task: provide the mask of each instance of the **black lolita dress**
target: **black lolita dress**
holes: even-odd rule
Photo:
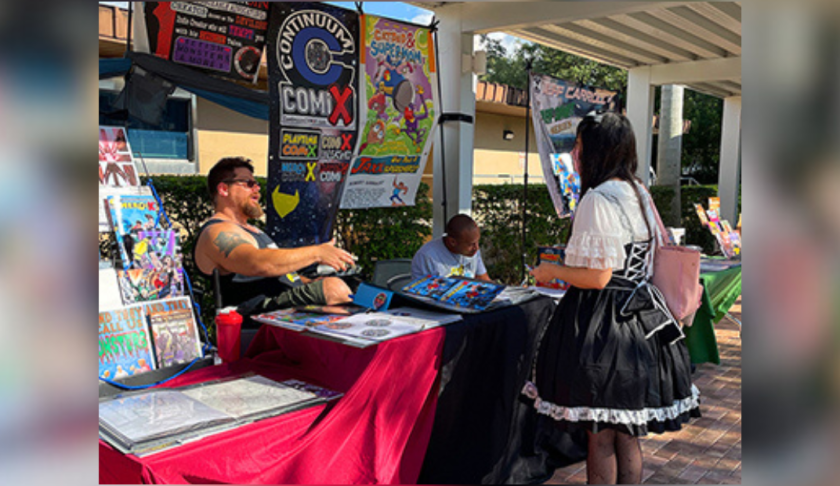
[[[566,263],[571,266],[586,266],[590,268],[613,268],[613,277],[604,290],[586,290],[573,287],[567,291],[541,341],[532,376],[522,393],[533,400],[537,412],[566,423],[568,431],[580,426],[594,432],[609,428],[637,436],[679,429],[692,417],[699,417],[699,390],[691,383],[690,360],[683,333],[668,311],[658,290],[649,281],[653,247],[635,193],[628,182],[609,181],[592,190],[581,200],[567,250]],[[634,242],[640,235],[647,238]],[[619,271],[615,268],[623,260]]]

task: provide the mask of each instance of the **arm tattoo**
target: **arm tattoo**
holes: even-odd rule
[[[247,244],[249,243],[247,239],[237,233],[221,231],[214,240],[215,245],[219,248],[219,250],[225,254],[227,258],[234,249],[242,244]]]

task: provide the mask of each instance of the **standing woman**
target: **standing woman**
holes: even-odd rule
[[[579,123],[573,157],[581,182],[581,197],[565,252],[565,266],[543,263],[531,272],[539,282],[557,278],[571,284],[541,341],[532,381],[526,384],[522,393],[535,400],[536,411],[564,423],[567,428],[584,427],[588,438],[587,475],[589,484],[640,483],[642,471],[642,454],[638,438],[652,432],[676,431],[691,417],[699,417],[699,391],[691,382],[689,357],[680,327],[668,312],[660,293],[648,282],[652,274],[657,227],[650,197],[636,178],[637,162],[635,138],[631,125],[624,115],[590,113]]]

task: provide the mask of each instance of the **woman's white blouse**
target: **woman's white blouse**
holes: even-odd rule
[[[572,235],[565,249],[565,265],[573,267],[584,267],[594,269],[623,270],[626,257],[625,244],[650,240],[650,235],[646,224],[634,189],[629,182],[613,180],[605,182],[588,192],[581,200],[576,211],[572,229]],[[650,208],[650,199],[644,196],[645,210],[652,229],[656,231],[656,220]],[[644,189],[640,187],[640,192],[645,195]],[[623,211],[613,201],[621,205]]]

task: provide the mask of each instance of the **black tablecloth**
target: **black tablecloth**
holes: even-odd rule
[[[569,436],[554,427],[553,420],[536,414],[532,404],[519,393],[531,372],[531,366],[540,336],[548,324],[556,306],[551,298],[541,297],[523,304],[486,313],[465,315],[463,321],[447,325],[440,379],[441,387],[431,438],[419,479],[420,483],[439,484],[518,484],[542,482],[550,478],[555,468],[585,459],[585,435]]]

